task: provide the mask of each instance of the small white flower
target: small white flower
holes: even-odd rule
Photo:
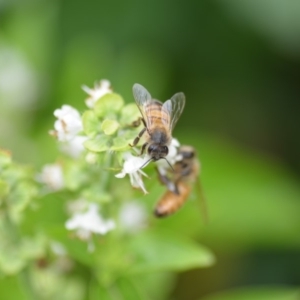
[[[180,145],[180,144],[177,139],[173,138],[168,148],[169,150],[168,154],[166,157],[167,161],[163,159],[156,161],[159,171],[162,175],[165,175],[170,168],[168,162],[173,166],[179,160],[178,158],[177,151],[178,153],[178,148]]]
[[[78,158],[80,155],[85,149],[83,144],[87,139],[87,137],[85,136],[75,136],[74,138],[66,142],[61,144],[60,147],[61,151],[74,158]]]
[[[59,190],[63,188],[64,188],[64,183],[63,172],[61,166],[58,164],[48,164],[43,167],[41,174],[38,175],[37,178],[38,181],[44,183],[51,189],[55,191]]]
[[[143,158],[134,156],[133,155],[129,153],[125,153],[124,156],[124,160],[125,160],[122,171],[114,176],[118,178],[123,178],[128,174],[130,178],[131,185],[135,188],[141,188],[146,195],[148,193],[145,188],[142,178],[142,175],[147,176],[140,168],[145,166],[144,165],[149,159],[147,156]]]
[[[58,140],[63,142],[72,140],[79,132],[83,130],[83,127],[81,117],[78,111],[74,108],[68,105],[63,105],[61,109],[56,109],[54,112],[54,116],[58,118],[55,122],[54,126],[55,130],[51,132],[50,133],[56,136]]]
[[[94,203],[90,203],[86,212],[81,213],[77,213],[70,219],[64,224],[68,230],[76,230],[77,235],[84,240],[90,239],[91,235],[94,233],[103,235],[115,228],[115,223],[112,219],[104,220],[99,213],[99,208],[98,204]]]
[[[88,87],[84,85],[83,84],[82,88],[90,97],[85,100],[86,104],[89,108],[93,108],[95,104],[100,98],[109,93],[113,93],[112,92],[110,81],[103,79],[105,80],[101,80],[99,83],[95,83],[94,88],[94,89]]]
[[[122,206],[120,212],[119,217],[121,225],[121,227],[127,231],[128,232],[133,233],[138,231],[141,229],[145,228],[146,224],[147,214],[145,210],[145,207],[140,203],[136,201],[131,201],[133,202],[126,203]]]
[[[168,148],[169,148],[169,152],[167,156],[168,159],[172,161],[172,160],[176,159],[177,151],[178,153],[178,148],[180,147],[180,143],[179,142],[176,138],[172,138],[170,145]]]

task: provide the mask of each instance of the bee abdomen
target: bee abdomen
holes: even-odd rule
[[[148,105],[145,110],[146,113],[149,119],[154,123],[161,122],[162,120],[165,124],[169,123],[170,119],[168,112],[167,112],[163,109],[162,108],[162,104],[159,102],[154,100],[154,101],[149,104]]]
[[[165,193],[157,204],[154,211],[155,216],[160,217],[165,217],[170,215],[174,213],[181,208],[188,198],[191,189],[190,186],[185,183],[181,182],[179,182],[177,186],[179,193],[180,194],[176,194],[170,191],[166,191]]]

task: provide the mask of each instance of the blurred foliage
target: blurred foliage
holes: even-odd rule
[[[115,91],[121,94],[129,106],[133,100],[131,90],[133,83],[138,82],[146,86],[155,97],[164,100],[178,91],[184,91],[187,97],[187,105],[174,133],[181,143],[195,145],[203,167],[201,178],[209,209],[209,225],[203,225],[196,201],[197,193],[195,188],[191,199],[179,213],[165,220],[151,219],[151,224],[160,234],[158,243],[151,245],[151,231],[131,243],[148,248],[137,250],[141,261],[135,268],[143,268],[143,264],[151,263],[152,248],[161,253],[166,267],[172,260],[170,245],[177,245],[177,239],[183,237],[186,246],[175,255],[194,252],[194,238],[216,253],[217,266],[197,273],[185,272],[176,260],[170,269],[141,276],[133,274],[117,279],[114,290],[102,290],[95,278],[90,278],[87,270],[93,263],[93,257],[86,256],[86,247],[76,240],[72,240],[62,231],[66,218],[64,207],[66,199],[71,196],[59,192],[44,197],[38,201],[39,214],[29,204],[29,198],[36,194],[36,187],[15,161],[10,172],[0,172],[0,199],[9,196],[11,201],[18,200],[12,213],[16,221],[21,210],[27,211],[22,223],[21,234],[30,236],[36,243],[13,237],[6,230],[1,232],[10,243],[0,246],[10,258],[0,257],[1,272],[5,265],[16,270],[30,262],[29,272],[38,289],[45,291],[45,299],[57,298],[58,290],[61,299],[91,299],[119,299],[119,292],[128,299],[160,299],[198,299],[202,295],[242,285],[254,285],[251,289],[209,296],[202,299],[296,299],[294,288],[281,288],[282,284],[299,286],[300,206],[299,176],[300,172],[299,110],[300,32],[299,1],[243,0],[174,2],[169,0],[162,2],[117,1],[109,2],[90,0],[85,2],[73,1],[6,1],[0,1],[0,147],[11,150],[16,161],[33,165],[25,170],[31,176],[44,164],[55,161],[57,157],[57,146],[47,133],[53,126],[53,110],[63,104],[70,104],[85,112],[84,93],[79,89],[82,84],[92,85],[94,81],[104,78],[111,80]],[[40,231],[65,243],[73,259],[79,261],[74,275],[60,277],[52,267],[40,268],[33,264],[31,254],[38,258],[48,241],[40,240]],[[19,277],[1,275],[0,296],[4,299],[26,299],[27,291],[26,274]],[[155,202],[163,192],[163,188],[149,180],[145,180],[151,195],[140,197],[140,193],[126,194],[146,204],[150,213]],[[76,190],[82,175],[81,166],[69,166],[66,179],[68,188]],[[84,124],[86,134],[93,136],[95,127],[92,116]],[[198,267],[193,255],[181,258],[191,266]],[[272,260],[266,269],[260,258],[262,254]],[[116,140],[114,146],[120,150],[126,146],[124,140]],[[115,122],[102,125],[104,130],[114,130]],[[11,193],[12,178],[22,178]],[[107,250],[114,257],[120,255],[119,249]],[[263,290],[254,286],[262,283],[272,286]],[[22,262],[13,258],[16,252],[22,253]],[[121,114],[130,117],[130,106]],[[11,252],[11,246],[16,242],[20,245]],[[247,272],[247,264],[251,264],[251,272]],[[1,216],[1,228],[6,219]],[[27,249],[30,244],[37,252]]]
[[[275,287],[277,288],[269,287],[261,287],[263,288],[251,289],[242,289],[234,291],[225,292],[218,295],[201,298],[204,300],[251,300],[255,299],[260,300],[295,300],[299,298],[300,293],[299,289],[291,289],[284,287]]]

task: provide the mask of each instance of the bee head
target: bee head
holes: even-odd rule
[[[147,154],[153,158],[153,160],[158,160],[167,156],[168,152],[168,147],[164,145],[155,144],[151,144],[148,148],[147,152],[149,153]]]

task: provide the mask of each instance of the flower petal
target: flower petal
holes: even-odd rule
[[[112,219],[104,220],[98,212],[99,208],[97,203],[90,203],[87,212],[76,214],[64,224],[68,230],[79,230],[79,234],[84,232],[84,236],[88,236],[88,232],[92,233],[105,234],[109,231],[115,228],[115,223]]]

